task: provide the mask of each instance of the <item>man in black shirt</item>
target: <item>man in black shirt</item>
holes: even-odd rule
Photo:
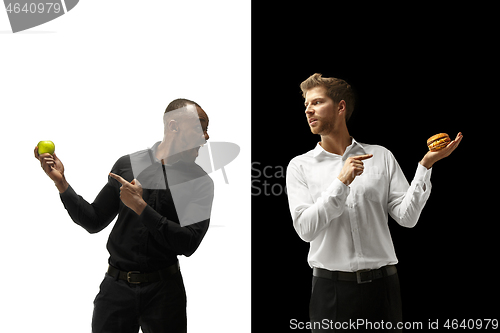
[[[109,225],[118,213],[118,218],[109,237],[107,247],[110,254],[109,267],[95,300],[92,327],[93,332],[138,332],[140,326],[144,332],[186,332],[186,295],[178,262],[177,255],[189,256],[195,252],[208,229],[213,195],[213,181],[195,162],[201,144],[208,140],[208,117],[198,104],[182,98],[170,103],[164,114],[164,139],[151,148],[118,158],[109,175],[108,181],[91,204],[77,194],[64,178],[64,166],[56,154],[38,154],[38,147],[35,148],[35,157],[39,160],[44,171],[54,182],[60,193],[60,198],[73,221],[91,233],[99,232]]]

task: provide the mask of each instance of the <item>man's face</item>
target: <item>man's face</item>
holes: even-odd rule
[[[209,137],[208,132],[208,128],[209,120],[207,115],[201,107],[196,107],[198,115],[198,119],[194,118],[191,120],[189,120],[182,124],[181,137],[181,141],[183,146],[190,148],[182,150],[181,154],[181,158],[185,161],[189,161],[194,162],[197,156],[201,145],[205,144]]]
[[[305,105],[306,109],[305,111],[308,123],[313,134],[328,135],[334,128],[338,113],[334,112],[336,106],[333,100],[328,95],[325,87],[318,86],[307,91],[306,94]]]

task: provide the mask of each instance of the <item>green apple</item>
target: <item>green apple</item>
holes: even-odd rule
[[[46,141],[40,141],[37,146],[38,146],[38,152],[40,155],[46,153],[48,153],[52,155],[55,151],[55,146],[53,142],[48,140]]]

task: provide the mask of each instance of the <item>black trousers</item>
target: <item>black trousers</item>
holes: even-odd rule
[[[359,284],[355,281],[343,281],[321,278],[313,276],[310,306],[310,316],[312,332],[332,332],[348,330],[384,332],[402,332],[396,325],[402,321],[401,301],[399,279],[397,273],[390,276],[380,278],[367,283]]]
[[[132,284],[122,280],[118,280],[106,273],[105,277],[100,286],[100,290],[94,301],[94,309],[92,323],[92,333],[137,333],[140,327],[144,333],[173,332],[177,333],[186,332],[187,319],[186,314],[186,295],[182,277],[180,270],[167,280],[152,283]]]

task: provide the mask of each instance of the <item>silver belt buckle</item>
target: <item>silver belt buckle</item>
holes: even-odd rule
[[[357,283],[360,284],[372,282],[372,280],[362,280],[361,275],[362,273],[366,273],[372,271],[369,269],[366,269],[362,270],[356,271]]]

